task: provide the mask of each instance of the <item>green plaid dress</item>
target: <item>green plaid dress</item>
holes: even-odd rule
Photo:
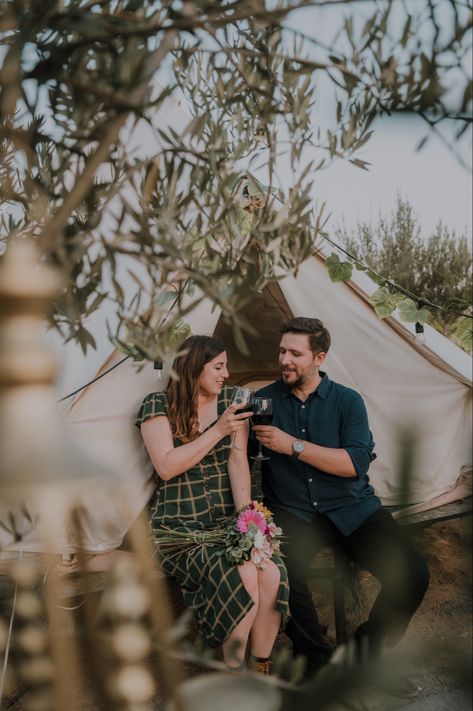
[[[161,555],[161,565],[166,574],[177,580],[182,590],[185,603],[195,613],[201,636],[210,647],[220,646],[253,606],[254,602],[242,583],[237,567],[229,564],[218,547],[205,545],[186,550]],[[227,469],[229,436],[218,442],[199,464],[168,481],[161,481],[152,510],[152,527],[157,528],[163,525],[184,531],[195,532],[217,527],[221,520],[235,513],[235,509]],[[142,404],[135,423],[139,427],[148,419],[161,415],[167,415],[167,402],[165,393],[158,392],[147,395]],[[282,614],[283,623],[287,617],[289,592],[286,569],[280,556],[272,556],[278,566],[281,577],[277,603],[277,608]],[[218,416],[230,405],[234,388],[224,387],[218,399]],[[174,447],[183,443],[178,439],[174,439]]]

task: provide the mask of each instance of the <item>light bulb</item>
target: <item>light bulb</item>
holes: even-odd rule
[[[416,322],[415,325],[415,338],[417,343],[421,345],[424,345],[426,341],[425,336],[423,324],[419,323],[421,322]]]

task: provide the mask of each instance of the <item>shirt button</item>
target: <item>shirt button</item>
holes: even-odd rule
[[[305,409],[305,405],[301,405],[301,409]]]
[[[307,431],[305,430],[307,429],[303,428],[300,430],[304,433]]]
[[[313,479],[311,478],[309,478],[309,483],[312,483]]]
[[[313,505],[316,506],[317,506],[317,502],[313,502]]]

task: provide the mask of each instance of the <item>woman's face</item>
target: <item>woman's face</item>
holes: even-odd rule
[[[225,350],[223,352],[207,363],[204,367],[199,378],[199,392],[206,395],[217,395],[221,392],[224,382],[229,376],[227,368],[227,356]]]

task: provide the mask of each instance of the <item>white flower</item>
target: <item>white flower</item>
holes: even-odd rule
[[[282,535],[282,529],[279,527],[273,522],[269,523],[268,528],[269,528],[271,537],[277,537]]]
[[[267,547],[268,546],[268,542],[266,536],[259,530],[256,531],[253,541],[253,544],[254,548],[261,550]]]
[[[253,548],[251,552],[251,560],[257,568],[262,569],[266,568],[266,561],[270,559],[272,555],[271,549],[267,550],[265,549]]]

